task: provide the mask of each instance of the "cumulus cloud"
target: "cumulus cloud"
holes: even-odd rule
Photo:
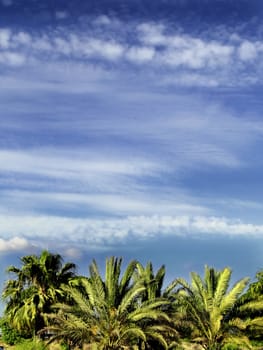
[[[200,69],[206,67],[210,67],[214,68],[220,66],[224,66],[230,63],[232,58],[232,54],[234,50],[232,47],[215,43],[204,43],[197,40],[191,40],[187,39],[184,41],[188,43],[187,47],[182,46],[177,49],[169,49],[162,54],[160,58],[164,63],[174,66],[178,66],[183,65],[188,67],[192,69]]]
[[[161,24],[147,23],[142,23],[137,26],[137,32],[138,30],[140,40],[145,44],[156,46],[159,45],[167,45],[169,41],[163,33],[165,29],[165,26]]]
[[[173,66],[180,66],[182,65],[192,69],[199,69],[205,67],[210,67],[225,66],[232,60],[235,49],[232,45],[223,43],[216,41],[209,41],[205,39],[192,37],[188,35],[180,34],[181,35],[175,34],[173,35],[164,33],[165,27],[160,25],[146,24],[138,25],[138,30],[141,34],[140,38],[143,44],[157,46],[161,47],[158,59],[163,63]]]
[[[90,40],[86,42],[84,47],[83,48],[83,53],[89,56],[89,55],[94,56],[98,55],[110,60],[116,60],[122,56],[124,51],[124,49],[122,45],[114,41],[104,41],[96,39],[90,39]]]
[[[30,247],[30,244],[28,240],[24,238],[18,237],[17,236],[9,239],[4,239],[0,238],[0,252],[5,252],[9,253],[14,251],[18,251],[26,249]]]
[[[129,60],[136,63],[144,63],[153,59],[155,52],[154,48],[150,47],[132,47],[127,51],[126,55]]]
[[[82,31],[76,28],[70,31],[59,29],[55,31],[51,29],[44,32],[35,33],[22,31],[18,32],[5,28],[0,29],[0,50],[2,56],[7,55],[6,50],[20,58],[19,64],[25,64],[29,60],[46,61],[50,60],[57,61],[64,58],[79,62],[88,63],[97,60],[96,65],[100,65],[102,60],[107,63],[145,65],[152,64],[146,68],[155,71],[160,68],[168,70],[167,78],[171,72],[182,77],[185,76],[188,83],[183,85],[190,85],[189,74],[199,75],[203,84],[207,80],[209,87],[217,87],[223,85],[254,84],[258,81],[257,75],[250,72],[248,80],[246,69],[246,64],[260,62],[263,52],[263,46],[260,40],[253,40],[243,39],[240,35],[230,32],[227,37],[227,31],[222,39],[215,35],[214,39],[204,34],[196,35],[187,34],[182,31],[175,30],[166,24],[154,23],[142,23],[137,25],[130,23],[124,24],[107,16],[103,15],[90,21],[91,25]],[[66,12],[57,11],[56,15],[59,20],[68,16]],[[1,59],[0,64],[6,64],[13,61]],[[192,78],[193,86],[198,85],[197,80]],[[107,25],[107,33],[102,29]],[[180,78],[176,80],[181,85]],[[132,33],[132,42],[129,38]],[[14,66],[18,64],[10,63]]]
[[[26,32],[22,31],[21,31],[16,34],[13,35],[13,46],[20,45],[30,45],[32,41],[32,38],[30,34]]]
[[[256,59],[258,54],[260,53],[262,45],[258,45],[255,43],[250,42],[246,40],[242,42],[238,50],[238,53],[241,60],[246,61],[252,61]]]

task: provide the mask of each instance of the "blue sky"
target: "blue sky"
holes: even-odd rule
[[[226,266],[232,267],[236,278],[247,276],[253,277],[263,264],[262,174],[263,118],[262,90],[263,72],[263,27],[262,23],[263,5],[260,1],[231,0],[95,1],[66,1],[0,0],[0,261],[3,272],[1,281],[7,278],[3,271],[10,264],[18,264],[18,257],[48,248],[77,263],[81,272],[85,273],[92,257],[102,264],[106,256],[114,255],[123,256],[126,261],[135,257],[142,262],[152,261],[155,267],[166,264],[167,278],[187,277],[190,271],[202,271],[205,263],[220,268]]]

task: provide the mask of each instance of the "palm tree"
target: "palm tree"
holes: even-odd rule
[[[46,314],[50,312],[51,305],[56,302],[64,300],[65,294],[61,286],[67,284],[75,275],[76,266],[72,263],[67,263],[63,265],[63,258],[58,254],[53,254],[45,250],[39,255],[28,255],[21,258],[22,267],[18,268],[14,266],[10,266],[7,271],[15,275],[15,277],[7,282],[3,292],[3,297],[7,302],[5,311],[5,315],[12,326],[21,331],[27,331],[30,335],[35,334],[46,324]]]
[[[249,342],[244,333],[248,324],[239,318],[237,312],[234,312],[239,299],[249,282],[249,278],[244,278],[239,281],[230,288],[229,286],[232,272],[230,268],[226,268],[218,271],[205,265],[205,271],[203,280],[197,273],[191,272],[191,286],[183,279],[178,279],[178,282],[181,286],[177,296],[184,312],[184,320],[189,323],[192,331],[192,340],[201,344],[204,349],[220,349],[224,343],[233,343],[249,347]]]
[[[172,320],[176,321],[176,318],[170,316],[175,316],[176,309],[173,302],[174,298],[174,294],[173,292],[178,282],[175,280],[171,282],[168,286],[164,288],[165,266],[163,265],[154,273],[152,262],[148,262],[145,267],[139,262],[137,262],[134,277],[135,281],[140,283],[145,286],[145,290],[141,297],[142,301],[146,301],[150,302],[161,298],[167,302],[161,309],[170,317],[169,322],[162,320],[157,321],[153,327],[155,329],[157,326],[161,326],[161,332],[165,337],[166,340],[169,344],[169,348],[178,345],[179,340],[179,336],[177,330],[177,326],[176,322],[171,322]],[[155,348],[155,350],[158,346],[158,343],[155,338],[148,337],[150,338],[144,347]],[[151,331],[152,327],[149,327],[149,331]]]
[[[57,304],[59,312],[53,316],[53,325],[47,328],[55,334],[51,341],[57,339],[67,339],[72,344],[80,346],[87,344],[101,350],[111,350],[129,348],[139,345],[139,339],[146,343],[148,338],[155,338],[163,347],[167,347],[166,341],[162,335],[162,328],[156,321],[169,319],[166,313],[160,310],[167,302],[160,299],[155,299],[150,302],[146,302],[142,301],[141,297],[145,291],[145,287],[139,282],[137,283],[132,281],[134,271],[137,261],[131,261],[121,277],[121,267],[122,259],[112,257],[106,260],[105,278],[103,279],[100,274],[97,265],[94,260],[90,266],[90,276],[87,278],[82,278],[82,288],[66,287],[65,289],[71,296],[74,303],[70,305],[66,304]]]
[[[161,297],[162,293],[163,283],[165,275],[165,266],[163,265],[161,266],[155,275],[153,270],[153,266],[151,262],[148,262],[145,268],[143,266],[140,262],[137,262],[136,267],[135,273],[134,277],[136,281],[141,281],[141,283],[145,286],[145,290],[143,298],[143,300],[152,300],[158,297]]]

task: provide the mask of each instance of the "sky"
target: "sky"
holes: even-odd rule
[[[257,271],[263,268],[263,161],[262,157],[263,141],[263,44],[263,1],[243,0],[94,0],[86,1],[0,0],[0,246],[1,286],[8,277],[4,270],[11,264],[19,266],[19,256],[37,254],[44,248],[64,256],[64,260],[76,262],[80,273],[88,273],[88,266],[94,257],[103,269],[105,258],[113,255],[122,256],[125,263],[135,258],[144,263],[152,260],[155,270],[165,263],[168,281],[178,277],[187,278],[191,270],[202,273],[205,264],[219,269],[229,265],[233,270],[233,278],[254,277]]]

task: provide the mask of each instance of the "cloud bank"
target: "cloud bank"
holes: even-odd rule
[[[215,236],[252,237],[263,238],[263,225],[258,225],[245,223],[240,220],[228,219],[223,217],[189,216],[133,216],[121,219],[84,219],[41,216],[37,217],[29,216],[18,217],[10,216],[0,216],[0,234],[3,237],[0,242],[0,248],[1,252],[12,250],[20,250],[34,246],[42,249],[52,244],[52,249],[63,247],[67,249],[72,248],[71,254],[75,254],[75,249],[80,249],[85,247],[96,250],[104,250],[108,248],[122,246],[131,242],[136,243],[149,240],[172,236],[188,237],[189,236],[198,238]]]

